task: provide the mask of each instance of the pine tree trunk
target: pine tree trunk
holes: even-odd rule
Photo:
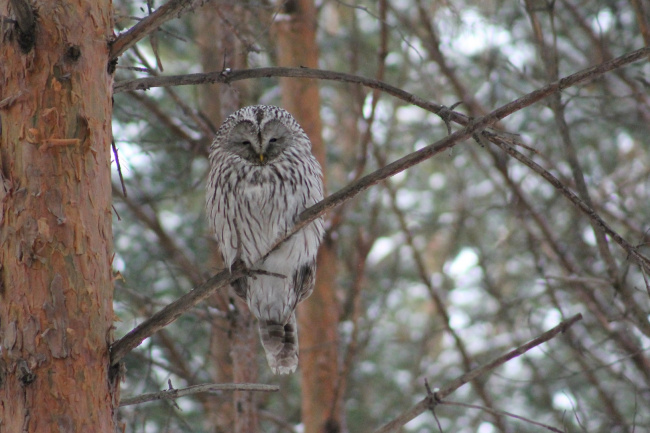
[[[112,34],[111,1],[73,1],[67,2],[33,1],[33,28],[29,24],[30,7],[22,1],[13,0],[0,5],[0,15],[18,20],[18,24],[3,23],[0,46],[0,171],[2,183],[0,189],[0,432],[115,432],[113,413],[119,397],[114,376],[109,373],[109,345],[112,340],[113,309],[110,159],[112,75],[107,71],[108,41]]]
[[[331,241],[326,238],[320,248],[318,257],[316,287],[310,298],[299,306],[298,324],[300,348],[300,369],[302,380],[302,418],[306,433],[336,432],[340,430],[340,409],[337,404],[336,389],[338,370],[338,306],[335,296],[336,255]],[[298,0],[285,3],[285,9],[288,19],[277,21],[275,29],[278,36],[278,49],[279,65],[293,67],[303,66],[314,68],[318,67],[318,49],[315,32],[316,16],[313,0]],[[322,127],[320,117],[320,101],[318,85],[315,80],[281,79],[283,106],[292,113],[311,139],[314,153],[325,171],[326,166],[325,149],[322,139]]]

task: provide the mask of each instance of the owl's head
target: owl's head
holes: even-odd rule
[[[255,165],[265,165],[272,162],[290,148],[305,142],[309,145],[309,141],[302,129],[288,112],[280,108],[272,106],[259,106],[246,107],[235,112],[226,120],[218,132],[215,144],[224,150],[237,155]]]

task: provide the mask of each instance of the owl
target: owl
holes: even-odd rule
[[[321,167],[311,152],[311,142],[304,131],[290,113],[278,107],[258,105],[243,108],[230,115],[218,130],[209,152],[210,170],[206,188],[206,210],[209,226],[213,231],[226,267],[231,268],[238,261],[242,261],[251,272],[231,283],[236,294],[245,300],[252,314],[258,319],[260,336],[269,366],[275,374],[287,374],[295,371],[298,361],[298,343],[295,310],[298,304],[309,296],[314,289],[317,251],[324,232],[323,219],[317,219],[296,233],[265,258],[271,247],[293,227],[300,213],[323,198],[323,189]]]

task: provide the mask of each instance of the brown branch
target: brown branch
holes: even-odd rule
[[[495,140],[490,140],[511,156],[523,163],[540,175],[572,202],[577,207],[601,230],[610,237],[625,250],[634,261],[647,272],[650,272],[650,259],[637,251],[637,247],[632,245],[616,232],[589,206],[574,193],[570,190],[558,179],[531,159],[516,150],[507,143],[498,139],[495,134]],[[641,329],[646,329],[646,335],[650,335],[650,326],[645,319],[640,321],[640,325]]]
[[[408,226],[404,212],[400,209],[397,203],[397,192],[389,179],[383,185],[390,198],[390,208],[397,218],[399,227],[411,252],[420,281],[424,284],[427,289],[429,296],[434,303],[436,308],[436,312],[444,324],[444,329],[452,338],[462,361],[463,370],[467,372],[471,370],[473,362],[464,342],[461,337],[451,325],[451,316],[446,306],[441,288],[434,285],[430,277],[431,273],[426,267],[422,254],[416,245],[415,238]],[[492,408],[493,403],[486,389],[485,382],[476,380],[471,383],[479,397],[487,407]],[[500,415],[495,413],[494,420],[498,430],[502,432],[506,432],[504,421]],[[375,148],[374,155],[379,164],[384,164],[385,158],[380,152],[378,148]]]
[[[399,88],[378,80],[345,73],[310,68],[268,67],[263,68],[236,70],[228,70],[202,73],[179,75],[150,77],[117,82],[114,87],[114,93],[119,93],[137,90],[146,90],[156,87],[165,87],[186,85],[213,84],[217,83],[228,84],[238,81],[252,79],[274,77],[307,78],[359,84],[372,89],[377,89],[431,112],[437,113],[446,107],[417,97]],[[456,114],[467,120],[466,116],[456,112]]]
[[[468,121],[464,115],[456,113],[468,122],[466,127],[432,144],[405,156],[348,185],[315,205],[302,212],[294,227],[270,251],[274,249],[290,236],[312,222],[327,211],[341,204],[374,185],[427,159],[453,146],[490,126],[511,114],[535,103],[554,93],[591,80],[605,73],[639,59],[650,53],[650,46],[631,52],[612,60],[581,71],[547,85],[504,105],[485,116]],[[231,273],[224,269],[190,292],[170,304],[139,325],[111,346],[111,365],[115,365],[131,350],[136,347],[145,339],[175,320],[181,315],[208,297],[215,291],[231,281],[244,275],[245,270],[242,264],[234,265]],[[216,77],[237,74],[238,79],[285,74],[284,76],[299,76],[315,78],[332,77],[346,78],[370,87],[377,86],[383,90],[395,95],[407,95],[407,100],[419,106],[416,102],[441,110],[445,107],[429,103],[392,86],[378,81],[350,75],[319,70],[300,68],[264,68],[234,72],[228,74],[212,73]],[[634,248],[615,232],[574,194],[566,189],[556,178],[546,172],[555,183],[551,182],[554,186],[562,189],[568,197],[572,198],[587,215],[600,221],[607,232],[634,257],[650,269],[650,260],[637,253]],[[195,76],[204,77],[211,74],[194,74],[177,77],[182,81]],[[498,141],[496,134],[489,134],[489,138]],[[538,165],[516,151],[515,152],[536,166]],[[199,84],[187,81],[183,84]],[[262,70],[266,75],[259,75]]]
[[[359,84],[372,89],[378,89],[397,98],[437,114],[446,108],[442,105],[430,102],[389,84],[378,80],[344,73],[325,70],[305,68],[269,67],[253,69],[217,71],[213,72],[168,76],[150,77],[118,82],[114,85],[114,93],[118,93],[136,90],[145,90],[155,87],[162,87],[219,83],[226,84],[242,80],[273,77],[307,78]],[[588,82],[606,73],[639,60],[645,56],[650,55],[650,47],[644,47],[608,61],[583,70],[548,85],[528,95],[538,92],[544,93],[543,98],[555,92],[564,90],[570,87]],[[450,111],[450,120],[463,124],[467,123],[468,119],[464,114]]]
[[[433,396],[428,396],[390,422],[378,429],[375,433],[386,433],[398,431],[404,425],[419,415],[426,411],[465,384],[491,371],[504,364],[512,359],[521,355],[533,348],[553,338],[558,334],[565,331],[576,322],[582,319],[582,315],[578,314],[566,320],[527,343],[488,363],[482,366],[462,375],[434,393]]]
[[[157,29],[163,24],[171,19],[178,17],[184,12],[197,6],[202,6],[207,0],[170,0],[159,8],[154,12],[141,20],[127,31],[119,35],[110,45],[109,59],[116,59],[140,40]]]
[[[111,365],[117,364],[126,354],[139,345],[142,341],[174,321],[184,313],[213,294],[216,290],[225,286],[229,281],[244,276],[244,268],[242,264],[233,265],[232,274],[225,269],[214,275],[205,282],[194,289],[190,292],[164,307],[164,308],[137,326],[123,337],[115,342],[111,346]]]
[[[202,393],[220,391],[248,391],[275,392],[279,391],[279,386],[275,385],[256,384],[244,383],[229,383],[223,384],[209,383],[190,386],[186,388],[165,390],[155,393],[144,394],[134,397],[120,400],[120,407],[138,404],[146,402],[160,400],[175,399],[195,394]]]

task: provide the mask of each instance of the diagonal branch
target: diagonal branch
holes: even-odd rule
[[[485,135],[492,135],[490,141],[494,143],[505,152],[530,168],[542,177],[559,191],[566,197],[581,211],[589,218],[591,223],[597,227],[610,237],[626,251],[643,270],[650,273],[650,259],[639,252],[637,247],[631,244],[615,231],[599,216],[595,210],[563,184],[560,180],[531,159],[516,150],[506,142],[495,135],[489,133]],[[641,323],[645,322],[646,329],[650,332],[650,324],[647,323],[647,319],[641,320]]]
[[[179,16],[185,11],[204,4],[207,0],[170,0],[152,13],[125,32],[120,34],[117,38],[110,43],[110,48],[109,59],[116,59],[140,40],[159,28],[163,24],[173,18]]]
[[[174,321],[183,314],[207,298],[218,289],[227,285],[230,281],[243,276],[244,272],[243,265],[238,264],[234,265],[231,273],[226,269],[214,275],[202,284],[173,302],[169,304],[150,318],[141,323],[123,337],[112,344],[110,348],[111,354],[111,365],[115,365],[128,353],[133,349],[138,346],[147,338]]]
[[[217,71],[213,72],[179,75],[150,77],[118,82],[114,85],[114,93],[118,93],[136,90],[145,90],[155,87],[165,87],[185,85],[212,84],[217,83],[228,84],[242,80],[275,77],[307,78],[359,84],[372,89],[377,89],[406,102],[437,114],[447,110],[445,106],[428,101],[382,81],[350,74],[325,70],[306,68],[269,67],[253,69]],[[650,55],[650,47],[644,47],[578,72],[544,87],[540,91],[550,86],[556,85],[555,91],[561,91],[567,88],[590,81],[606,73],[639,60]],[[465,125],[468,120],[467,115],[449,110],[449,120]]]
[[[160,400],[175,399],[195,394],[202,393],[220,391],[250,391],[275,392],[279,390],[278,385],[272,385],[245,383],[209,383],[205,384],[201,384],[179,389],[169,389],[154,393],[143,394],[135,397],[122,399],[120,402],[120,407],[131,405],[140,404],[146,402]]]
[[[283,238],[278,241],[264,258],[279,245],[295,233],[329,210],[341,204],[374,185],[392,176],[426,160],[443,151],[480,132],[513,113],[537,102],[552,94],[573,86],[592,80],[605,73],[640,59],[650,53],[650,47],[631,52],[612,60],[581,71],[547,85],[500,107],[485,116],[470,120],[459,112],[457,116],[467,123],[465,127],[432,144],[405,156],[355,181],[301,213],[294,227]],[[242,265],[234,265],[231,274],[226,270],[221,271],[193,290],[170,304],[139,325],[111,346],[111,365],[115,365],[130,351],[151,335],[175,320],[181,315],[233,280],[244,275],[246,271]],[[299,76],[315,78],[321,78],[325,75],[352,78],[361,84],[369,83],[385,90],[385,86],[391,87],[401,94],[409,95],[408,101],[419,106],[415,101],[421,102],[429,106],[439,107],[438,112],[444,110],[443,106],[432,104],[382,82],[349,75],[318,70],[298,68],[262,68],[264,69],[238,71],[242,74],[252,74],[245,78],[257,77],[257,73],[262,70],[288,74],[283,76]],[[637,251],[627,241],[610,229],[613,238],[628,251]],[[647,265],[648,259],[635,252],[634,257],[640,265]],[[596,214],[592,209],[579,206],[581,210],[591,217]],[[304,72],[315,73],[312,75],[299,75]],[[231,72],[228,77],[238,72]],[[490,134],[492,140],[496,135]]]
[[[455,391],[463,385],[491,371],[504,364],[510,360],[523,354],[533,348],[555,337],[557,334],[562,333],[576,322],[582,319],[582,315],[578,314],[566,320],[527,343],[488,363],[469,372],[462,375],[434,393],[433,398],[429,395],[414,406],[401,414],[396,418],[379,429],[374,433],[385,433],[394,432],[419,415],[428,410],[438,402],[446,397]]]

